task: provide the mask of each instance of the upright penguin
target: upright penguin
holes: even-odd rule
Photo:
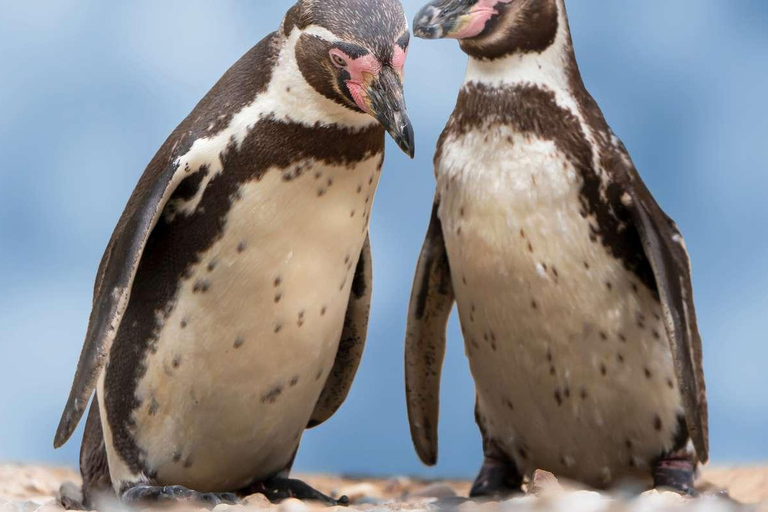
[[[413,34],[423,38],[456,37],[469,57],[468,72],[455,109],[439,141],[435,161],[437,189],[430,227],[417,269],[410,307],[405,356],[408,409],[413,440],[423,462],[436,463],[439,389],[447,319],[456,300],[477,397],[476,418],[482,434],[485,461],[471,492],[474,497],[518,491],[525,476],[540,468],[601,488],[634,477],[692,494],[695,465],[708,459],[707,412],[701,348],[693,301],[689,260],[680,231],[660,208],[638,174],[623,144],[609,128],[597,104],[585,89],[575,60],[564,0],[435,0],[418,13]]]
[[[89,326],[74,382],[54,443],[57,448],[69,439],[95,391],[80,454],[85,504],[90,506],[96,493],[112,488],[127,502],[179,497],[214,502],[235,499],[231,492],[259,490],[275,501],[288,496],[333,501],[302,483],[287,478],[304,430],[327,420],[343,403],[358,367],[366,335],[371,293],[371,258],[367,227],[384,157],[385,129],[411,157],[414,139],[403,96],[403,72],[409,40],[408,23],[398,0],[301,0],[289,10],[279,30],[266,37],[230,69],[164,143],[138,183],[117,226],[98,271]]]

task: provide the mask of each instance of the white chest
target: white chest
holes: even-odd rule
[[[504,126],[489,133],[474,132],[446,142],[437,173],[441,201],[440,212],[466,346],[488,434],[526,471],[542,468],[598,485],[646,469],[651,459],[670,447],[681,407],[659,305],[648,290],[591,236],[589,220],[582,215],[579,175],[553,142],[511,132]]]
[[[147,369],[135,392],[143,407],[134,411],[135,439],[161,484],[181,484],[197,490],[233,490],[281,470],[293,456],[335,359],[355,269],[366,237],[381,156],[377,155],[353,167],[329,167],[310,160],[290,169],[271,169],[261,179],[243,185],[227,218],[222,236],[204,255],[181,286],[174,309],[159,331],[155,353],[147,352],[145,363]],[[114,481],[129,481],[132,477],[110,459]]]

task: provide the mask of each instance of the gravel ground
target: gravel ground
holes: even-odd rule
[[[327,509],[331,512],[367,512],[455,510],[459,512],[470,512],[555,510],[566,512],[599,511],[611,512],[627,510],[635,512],[679,510],[727,512],[733,510],[749,510],[768,512],[768,468],[718,468],[705,471],[698,485],[704,492],[705,498],[692,500],[667,492],[648,491],[637,497],[610,495],[575,488],[558,481],[550,473],[538,472],[529,487],[528,494],[502,502],[477,503],[463,501],[458,496],[466,496],[471,483],[460,481],[426,481],[404,477],[397,477],[386,479],[308,475],[298,476],[322,491],[335,496],[346,494],[351,500],[350,508]],[[0,466],[0,512],[63,512],[57,501],[58,486],[67,481],[77,482],[78,476],[76,472],[66,469],[16,465]],[[276,512],[314,512],[322,507],[296,500],[287,500],[279,505],[271,505],[264,496],[257,494],[246,498],[240,506],[219,505],[214,512],[241,512],[270,509]],[[105,504],[103,508],[120,512],[127,509],[115,504]],[[192,505],[176,505],[172,510],[196,510]],[[717,492],[726,488],[732,500],[721,498]]]

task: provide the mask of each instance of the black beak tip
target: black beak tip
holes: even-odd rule
[[[409,123],[403,127],[401,134],[397,137],[395,139],[397,143],[401,150],[405,153],[412,159],[415,157],[415,136],[414,131],[412,125]]]

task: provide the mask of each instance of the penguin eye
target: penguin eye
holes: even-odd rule
[[[335,66],[340,67],[338,68],[343,68],[347,67],[347,63],[345,59],[339,55],[334,53],[331,54],[331,59]]]

